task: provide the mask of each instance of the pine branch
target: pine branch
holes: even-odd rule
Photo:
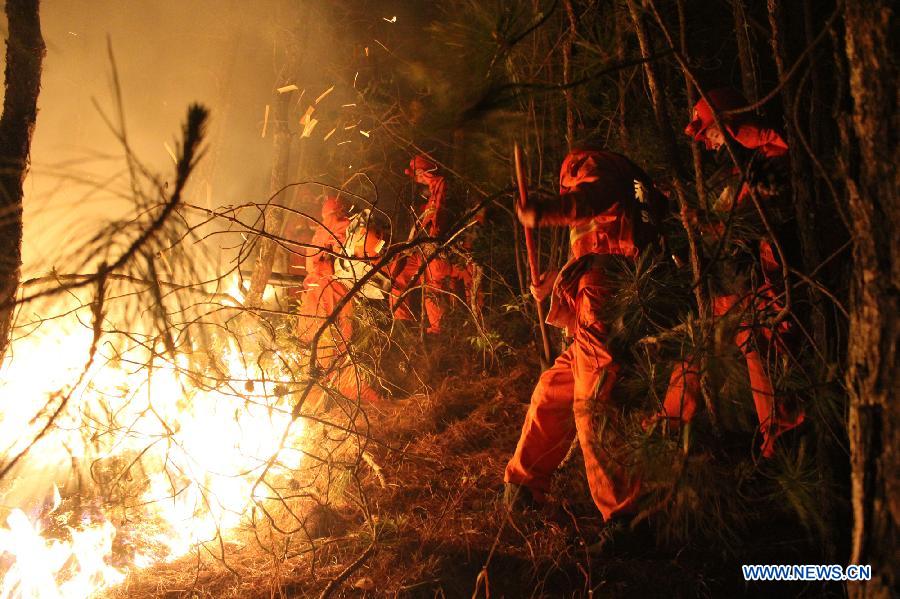
[[[43,290],[21,298],[18,302],[10,300],[0,304],[0,310],[8,308],[13,305],[27,303],[40,298],[56,295],[95,284],[101,277],[105,278],[129,264],[149,242],[164,226],[182,200],[182,194],[192,171],[201,156],[200,147],[204,138],[208,112],[206,108],[200,105],[193,105],[189,108],[187,119],[183,129],[183,140],[179,159],[176,168],[176,180],[172,193],[160,212],[154,219],[118,258],[110,265],[103,263],[95,274],[67,282],[51,289]]]

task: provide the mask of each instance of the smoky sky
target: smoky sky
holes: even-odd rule
[[[65,260],[66,244],[76,243],[103,219],[123,216],[129,208],[123,145],[101,114],[101,110],[118,130],[119,118],[113,86],[113,59],[120,86],[126,136],[134,155],[151,171],[169,178],[174,166],[168,150],[175,148],[177,136],[189,103],[200,102],[212,110],[207,149],[192,186],[193,200],[218,205],[258,199],[266,192],[271,160],[271,140],[260,138],[264,111],[280,78],[285,45],[297,32],[299,3],[288,0],[251,1],[213,0],[48,0],[41,4],[42,29],[47,47],[32,154],[32,170],[26,185],[25,267],[45,268]]]
[[[189,104],[196,101],[210,108],[211,118],[205,156],[193,177],[188,199],[197,204],[215,206],[263,201],[268,195],[273,156],[271,128],[266,138],[261,137],[266,104],[275,104],[277,86],[295,82],[300,88],[291,101],[291,133],[298,137],[297,117],[324,91],[335,85],[331,96],[316,107],[320,122],[306,156],[309,174],[340,184],[354,168],[384,160],[384,149],[374,158],[359,159],[380,142],[359,133],[377,126],[353,113],[358,91],[374,72],[401,91],[403,78],[417,80],[418,88],[440,70],[421,67],[422,56],[441,52],[424,28],[438,13],[435,3],[418,1],[276,0],[47,0],[41,3],[41,27],[47,48],[32,151],[32,167],[25,186],[24,275],[33,276],[53,267],[65,270],[67,252],[109,219],[124,217],[132,209],[124,149],[117,134],[120,124],[112,73],[119,80],[124,128],[133,156],[164,181],[173,175],[172,151]],[[391,156],[387,170],[402,186],[402,170],[409,157],[401,151]],[[337,131],[325,145],[321,139],[332,129]],[[294,52],[293,67],[286,73],[289,53]],[[321,158],[315,152],[327,152],[329,159]]]

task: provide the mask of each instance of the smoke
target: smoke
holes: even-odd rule
[[[47,47],[38,117],[32,149],[32,169],[26,184],[24,261],[26,278],[65,261],[69,246],[90,235],[104,221],[125,216],[134,208],[122,142],[116,135],[120,119],[113,81],[113,61],[120,85],[122,114],[127,142],[134,156],[152,172],[169,178],[175,174],[171,152],[188,104],[198,101],[211,109],[212,121],[207,152],[193,180],[188,201],[213,207],[263,199],[267,196],[272,142],[261,137],[265,104],[270,103],[284,63],[285,45],[303,26],[297,15],[299,3],[286,0],[248,2],[229,0],[128,0],[70,0],[42,3],[42,25]]]
[[[434,96],[425,109],[428,123],[441,119],[448,103],[458,108],[458,94],[449,93],[442,74],[454,60],[441,45],[428,42],[426,28],[440,14],[432,3],[389,0],[370,2],[331,0],[57,0],[41,4],[42,28],[47,47],[25,204],[24,278],[42,275],[52,268],[68,271],[70,250],[111,220],[133,214],[134,199],[122,141],[116,136],[121,124],[113,77],[115,72],[121,93],[121,112],[130,152],[152,173],[172,178],[174,141],[189,103],[200,102],[212,111],[206,154],[192,178],[186,201],[209,208],[267,200],[273,159],[272,121],[262,137],[267,104],[274,112],[278,87],[292,82],[299,87],[292,95],[288,124],[292,134],[291,181],[314,179],[340,187],[363,170],[376,183],[352,189],[371,197],[376,187],[383,191],[382,207],[408,195],[408,181],[402,174],[413,148],[401,147],[407,117],[417,123],[409,98]],[[314,103],[317,125],[304,140],[301,118]],[[410,135],[429,151],[447,143]],[[378,129],[384,119],[403,134],[397,139]],[[218,245],[232,247],[241,241],[233,236],[215,238]],[[290,204],[298,190],[291,190],[278,199]],[[314,101],[332,87],[324,101]]]

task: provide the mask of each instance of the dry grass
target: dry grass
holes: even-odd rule
[[[373,443],[367,444],[368,459],[360,462],[358,488],[347,487],[327,517],[312,551],[303,543],[304,553],[277,560],[252,544],[226,548],[226,566],[207,552],[135,574],[109,597],[209,597],[238,598],[317,597],[336,578],[330,597],[473,597],[478,576],[486,562],[491,597],[571,597],[592,596],[691,597],[747,592],[735,566],[705,546],[660,550],[652,545],[616,555],[589,556],[584,548],[596,541],[603,524],[591,503],[579,456],[569,461],[555,478],[553,503],[539,512],[529,512],[510,518],[498,502],[505,463],[514,448],[538,367],[528,357],[497,376],[461,373],[442,379],[433,391],[393,401],[369,410]],[[773,555],[764,538],[756,549],[748,547],[748,559]]]

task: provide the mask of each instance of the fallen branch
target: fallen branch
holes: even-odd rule
[[[344,581],[358,569],[367,560],[374,554],[377,544],[373,541],[371,545],[364,551],[362,555],[353,562],[328,584],[319,597],[319,599],[326,599],[332,595]]]
[[[386,488],[387,487],[386,480],[383,473],[383,468],[376,463],[372,455],[368,452],[363,452],[362,457],[365,462],[372,470],[378,479],[381,487]]]

